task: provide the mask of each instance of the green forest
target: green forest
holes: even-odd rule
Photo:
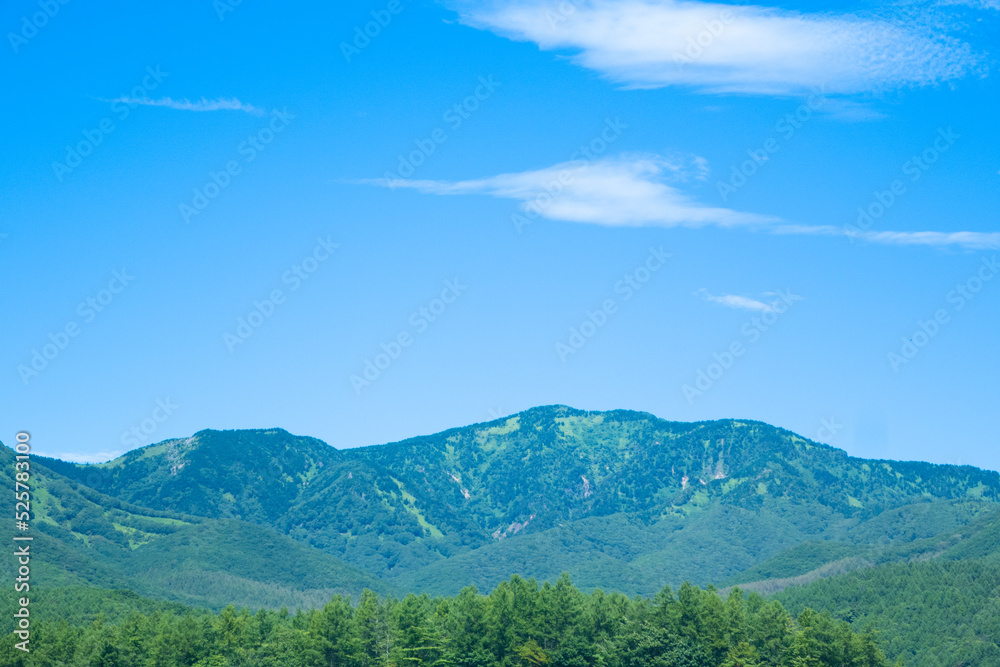
[[[30,654],[15,649],[13,635],[6,635],[0,655],[1,667],[420,667],[433,665],[463,667],[563,667],[875,667],[889,664],[870,633],[856,633],[849,624],[805,608],[794,618],[777,602],[733,589],[724,600],[716,591],[683,584],[676,593],[668,587],[652,598],[630,598],[620,593],[580,592],[564,574],[553,584],[513,577],[483,596],[470,586],[453,597],[406,596],[402,599],[382,598],[366,589],[353,607],[350,599],[338,595],[321,608],[297,612],[227,608],[216,614],[167,608],[129,612],[112,624],[101,615],[87,624],[76,625],[64,620],[36,623]],[[84,596],[65,602],[67,615],[84,616],[92,599]]]
[[[982,560],[897,563],[859,571],[840,577],[817,581],[806,587],[792,587],[775,596],[792,612],[812,606],[830,611],[837,618],[850,621],[854,627],[876,627],[879,631],[879,644],[889,655],[902,657],[906,664],[930,667],[983,666],[1000,665],[1000,651],[995,640],[1000,636],[1000,564],[995,560]]]
[[[732,420],[680,424],[629,410],[597,413],[550,405],[489,422],[380,446],[344,450],[281,430],[209,431],[140,448],[106,463],[87,465],[31,456],[31,654],[13,648],[14,596],[0,598],[0,636],[6,636],[3,665],[83,666],[354,665],[661,665],[665,667],[854,667],[901,662],[910,667],[998,667],[1000,655],[1000,474],[967,466],[861,459],[763,423]],[[0,446],[0,472],[13,486],[14,451]],[[0,559],[0,574],[12,581],[14,559]],[[0,535],[10,543],[11,524],[4,523]]]

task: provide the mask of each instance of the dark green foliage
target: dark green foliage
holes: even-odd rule
[[[939,667],[1000,665],[1000,559],[989,558],[965,561],[939,560],[923,562],[889,564],[788,589],[776,597],[792,611],[810,607],[828,609],[837,617],[851,622],[856,629],[871,627],[879,631],[878,642],[890,657],[903,657],[908,665],[919,667]]]
[[[30,598],[32,619],[54,623],[65,622],[73,626],[85,626],[100,619],[104,622],[116,624],[125,620],[129,615],[137,612],[148,615],[156,612],[178,614],[205,615],[207,611],[178,604],[144,598],[129,590],[111,590],[88,586],[46,586],[32,587]],[[15,596],[5,595],[0,601],[0,632],[6,634],[14,629],[13,614],[15,610]]]
[[[992,501],[1000,494],[998,474],[967,467],[855,459],[838,450],[758,422],[732,420],[692,423],[669,422],[645,413],[622,411],[591,413],[560,406],[534,408],[511,417],[382,446],[339,451],[314,439],[293,436],[282,430],[202,431],[189,438],[144,447],[106,464],[86,466],[42,461],[95,495],[112,496],[132,518],[115,523],[141,531],[143,540],[152,540],[157,534],[135,508],[152,507],[179,517],[230,518],[267,525],[379,577],[397,580],[402,587],[437,594],[454,594],[467,583],[490,589],[512,573],[553,580],[566,569],[587,589],[599,587],[649,595],[666,583],[750,580],[738,575],[800,543],[833,540],[870,549],[942,533],[932,511],[913,510],[911,516],[877,519],[899,529],[891,533],[872,523],[867,534],[846,535],[852,527],[914,501],[970,499]],[[791,576],[803,573],[776,562],[754,577]],[[120,539],[92,521],[84,526],[107,539]],[[809,564],[821,566],[824,556],[814,554]]]
[[[131,618],[121,593],[110,594],[103,615],[68,612],[65,632],[39,607],[40,635],[63,647],[50,664],[261,665],[679,665],[725,667],[881,664],[871,639],[804,607],[828,609],[859,631],[879,630],[878,643],[917,666],[998,665],[996,593],[978,592],[960,605],[954,587],[991,582],[1000,550],[1000,475],[975,468],[859,459],[763,423],[732,420],[684,424],[626,411],[591,413],[555,406],[389,445],[344,451],[279,430],[209,431],[145,447],[106,464],[79,465],[38,457],[32,461],[34,575],[40,582],[39,599],[57,600],[61,587],[98,586],[211,609],[218,617],[141,606]],[[718,582],[768,594],[778,591],[799,616],[797,624],[760,596],[682,586],[676,596],[663,586]],[[899,590],[876,596],[875,572]],[[12,451],[0,447],[0,468],[10,477]],[[417,593],[399,600],[380,598],[397,590]],[[939,590],[922,582],[934,574],[943,577]],[[253,614],[224,608],[227,604],[263,610]],[[586,593],[576,589],[560,573],[568,571]],[[304,611],[293,615],[273,611],[283,606]],[[0,537],[9,540],[10,523],[0,526]],[[642,603],[621,594],[656,597]],[[480,597],[466,585],[493,592]],[[161,656],[143,664],[136,655]],[[926,611],[945,604],[947,614]],[[0,560],[0,575],[13,566]]]
[[[395,587],[353,567],[334,556],[315,549],[269,527],[231,519],[210,519],[161,510],[151,510],[107,496],[55,473],[51,467],[32,460],[31,485],[34,497],[32,575],[46,587],[90,585],[108,589],[130,589],[146,596],[215,609],[234,603],[254,608],[317,607],[337,593],[357,595],[366,587],[388,595]],[[11,580],[15,560],[0,558],[0,574]],[[0,536],[10,543],[11,522],[0,523]],[[11,459],[11,450],[0,447],[0,459]],[[0,470],[10,479],[14,466],[5,464]]]
[[[187,439],[171,440],[132,451],[110,463],[97,465],[75,465],[39,457],[38,461],[54,471],[99,491],[145,507],[153,507],[213,518],[238,518],[257,523],[273,523],[297,496],[303,484],[320,469],[338,458],[336,450],[313,438],[295,437],[280,429],[268,430],[222,431],[202,431]]]
[[[798,544],[740,573],[729,581],[722,583],[740,583],[791,577],[803,575],[826,564],[863,553],[864,551],[852,545],[834,541],[818,542],[810,541]]]
[[[802,667],[884,667],[888,664],[870,636],[853,633],[848,624],[805,609],[795,620],[779,604],[735,591],[724,601],[715,593],[684,584],[676,596],[667,588],[653,599],[580,592],[564,575],[551,585],[514,577],[483,597],[470,587],[452,599],[410,595],[400,600],[379,597],[366,589],[356,609],[338,595],[321,609],[295,614],[262,610],[255,613],[229,606],[216,615],[194,613],[134,598],[135,611],[123,616],[117,610],[113,624],[102,617],[84,623],[85,613],[78,608],[92,600],[65,598],[73,623],[35,619],[30,654],[14,649],[13,634],[0,638],[0,667],[55,667],[61,665],[177,667],[446,667],[450,666],[509,667],[551,665],[555,667]]]

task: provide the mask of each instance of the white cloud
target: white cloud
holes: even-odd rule
[[[993,249],[1000,248],[1000,232],[972,232],[968,231],[948,232],[927,231],[911,232],[888,231],[876,232],[867,231],[856,235],[860,240],[875,243],[896,245],[953,246],[959,246],[969,249]]]
[[[850,240],[885,245],[946,247],[955,246],[973,250],[1000,248],[1000,232],[983,232],[961,231],[950,232],[928,231],[871,231],[861,230],[853,226],[838,227],[822,225],[818,226],[786,224],[781,224],[773,227],[770,231],[777,234],[841,236]]]
[[[232,110],[241,111],[262,117],[265,112],[261,109],[242,102],[236,98],[222,98],[211,100],[204,98],[193,102],[187,99],[177,100],[168,97],[158,99],[121,97],[103,101],[111,103],[117,102],[136,105],[164,107],[176,110],[193,111],[205,111]]]
[[[704,179],[708,169],[707,161],[697,157],[684,161],[652,155],[571,161],[540,169],[471,180],[455,181],[392,179],[366,179],[358,182],[394,189],[411,189],[433,195],[485,195],[518,201],[524,225],[541,217],[553,220],[623,227],[653,226],[666,227],[738,226],[781,235],[811,235],[840,237],[855,241],[888,245],[955,246],[968,249],[1000,248],[1000,232],[877,231],[861,230],[853,226],[809,225],[791,223],[774,216],[742,212],[703,204],[678,189],[674,184]]]
[[[428,180],[382,179],[367,182],[391,188],[408,188],[439,195],[481,194],[520,201],[523,215],[533,219],[539,216],[557,220],[618,226],[683,226],[768,224],[778,222],[777,218],[710,206],[696,202],[665,180],[683,181],[691,177],[703,181],[707,167],[703,159],[695,158],[691,168],[655,155],[615,159],[607,158],[590,162],[579,160],[527,172],[504,174],[482,179],[453,182]]]
[[[721,295],[713,295],[703,288],[698,290],[695,294],[708,301],[722,305],[729,308],[762,312],[774,310],[773,306],[752,298],[738,295],[727,294]]]
[[[689,86],[707,92],[733,92],[788,95],[823,87],[827,93],[856,93],[890,88],[927,85],[964,76],[979,65],[968,44],[946,35],[938,25],[920,26],[912,21],[827,13],[802,13],[769,7],[666,0],[518,0],[464,9],[462,21],[516,40],[535,42],[542,49],[566,49],[574,52],[573,61],[630,87]]]

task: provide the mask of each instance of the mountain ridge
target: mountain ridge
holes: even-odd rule
[[[390,596],[411,592],[450,596],[469,586],[492,591],[515,575],[552,583],[568,573],[580,588],[652,597],[689,580],[697,586],[746,587],[802,608],[825,608],[859,628],[886,610],[889,653],[916,659],[925,646],[906,622],[910,596],[918,594],[922,581],[939,575],[954,581],[1000,577],[1000,474],[974,467],[862,458],[755,420],[668,421],[640,411],[584,411],[562,406],[541,406],[515,415],[382,445],[344,450],[281,429],[209,430],[139,448],[102,464],[80,464],[32,456],[32,524],[41,554],[33,562],[45,600],[108,595],[108,589],[130,590],[160,603],[218,610],[231,603],[253,608],[316,608],[338,593],[357,599],[365,588]],[[990,629],[991,590],[982,586],[962,608],[947,617],[955,629],[940,656],[1000,655]],[[11,478],[13,450],[0,447],[0,468]],[[923,634],[937,622],[933,614],[921,612]],[[888,589],[873,589],[884,575]]]
[[[269,527],[385,580],[439,593],[447,580],[490,587],[512,571],[547,577],[559,574],[544,566],[526,572],[537,559],[524,554],[544,543],[556,562],[577,563],[586,586],[618,588],[628,582],[632,592],[647,592],[660,583],[679,583],[679,576],[702,582],[726,580],[800,542],[840,538],[850,527],[911,503],[964,499],[993,502],[1000,498],[1000,474],[967,466],[864,459],[753,419],[672,422],[638,410],[588,411],[557,405],[541,406],[501,418],[386,444],[340,450],[314,438],[293,435],[283,429],[211,430],[142,447],[101,465],[44,461],[70,478],[121,501],[214,520],[233,519]],[[697,556],[697,546],[718,551],[712,563]],[[603,566],[587,556],[589,549],[599,549]]]

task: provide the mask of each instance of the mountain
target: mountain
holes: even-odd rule
[[[233,520],[274,530],[404,589],[451,595],[470,583],[487,590],[514,573],[550,580],[567,570],[581,586],[652,595],[666,584],[723,582],[732,583],[798,575],[803,562],[818,566],[851,557],[854,563],[914,557],[898,547],[935,549],[918,541],[964,526],[993,509],[1000,494],[1000,475],[974,468],[911,462],[864,460],[766,424],[739,419],[681,424],[634,411],[586,412],[562,406],[539,407],[506,418],[380,446],[337,450],[313,438],[294,436],[282,430],[210,431],[141,448],[105,464],[85,465],[43,460],[52,471],[118,501],[208,520]],[[759,569],[786,551],[799,568]]]
[[[234,604],[251,608],[318,608],[337,594],[359,599],[364,588],[397,598],[408,592],[455,596],[470,583],[482,590],[502,590],[512,575],[552,582],[567,572],[581,589],[654,596],[666,586],[718,584],[724,597],[737,588],[778,599],[797,615],[808,607],[827,610],[859,631],[875,628],[889,657],[925,667],[1000,664],[1000,626],[994,623],[1000,573],[1000,474],[967,466],[861,459],[765,423],[742,420],[679,423],[632,411],[589,412],[549,405],[500,419],[380,446],[343,450],[278,429],[201,432],[138,449],[106,463],[89,466],[33,456],[32,480],[39,618],[59,618],[58,604],[73,610],[69,618],[88,623],[98,611],[119,619],[127,611],[197,614]],[[13,452],[0,447],[0,467],[11,477]]]
[[[213,519],[160,509],[154,510],[103,494],[53,470],[74,467],[59,461],[49,468],[40,457],[32,457],[31,468],[33,551],[32,574],[40,589],[60,599],[55,589],[90,587],[131,590],[148,597],[217,609],[232,603],[253,607],[307,607],[323,605],[333,594],[359,595],[365,587],[386,595],[397,589],[331,555],[312,548],[267,526],[231,519]],[[0,466],[13,489],[13,452],[7,447],[0,448]],[[13,578],[14,559],[0,561],[0,572]],[[10,541],[11,524],[0,530]]]

